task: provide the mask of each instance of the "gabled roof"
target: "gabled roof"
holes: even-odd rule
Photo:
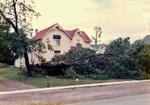
[[[73,36],[77,33],[75,32],[79,32],[79,29],[77,28],[73,30],[63,30],[67,33],[73,38]]]
[[[83,39],[85,43],[90,43],[91,41],[91,40],[88,36],[84,31],[81,31],[77,28],[73,30],[63,30],[63,28],[57,23],[55,24],[40,31],[31,39],[35,40],[39,40],[43,38],[47,33],[57,27],[62,31],[72,40],[75,34],[78,32]]]
[[[92,41],[84,31],[81,31],[80,34],[82,38],[83,38],[86,43],[90,43]]]
[[[59,26],[59,24],[57,23],[53,25],[42,30],[36,33],[36,35],[31,39],[36,40],[40,40],[41,39],[50,31],[56,26]]]

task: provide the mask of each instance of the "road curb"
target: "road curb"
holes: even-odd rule
[[[101,83],[89,84],[79,85],[65,86],[56,87],[46,88],[31,89],[24,90],[10,91],[4,92],[0,92],[0,95],[4,95],[17,94],[25,93],[38,92],[42,91],[55,90],[71,89],[78,88],[94,87],[99,86],[104,86],[113,85],[122,84],[133,83],[146,82],[150,82],[150,80],[131,80],[133,81],[129,81],[117,82],[113,82]]]

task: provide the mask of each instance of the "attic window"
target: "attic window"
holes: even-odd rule
[[[53,35],[53,40],[54,38],[55,45],[59,46],[60,45],[60,41],[61,37],[60,35]]]
[[[59,35],[53,35],[53,39],[61,39],[61,36]]]
[[[54,27],[59,30],[60,30],[60,27],[56,26],[58,27]]]

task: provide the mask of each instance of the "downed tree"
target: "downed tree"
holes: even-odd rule
[[[60,63],[48,62],[40,64],[34,65],[34,66],[38,67],[35,69],[41,68],[39,69],[45,70],[45,74],[48,75],[56,76],[57,75],[64,75],[65,71],[69,68],[73,66],[79,66],[80,64],[80,60],[86,59],[88,61],[84,63],[86,64],[90,64],[89,65],[93,63],[94,63],[98,66],[96,67],[103,67],[107,62],[107,60],[106,55],[107,57],[109,56],[113,56],[110,54],[99,54],[95,56],[91,55],[93,56],[89,56],[78,58],[68,62],[62,61]],[[102,57],[97,57],[97,56],[101,56]]]

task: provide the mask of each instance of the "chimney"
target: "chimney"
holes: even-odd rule
[[[35,29],[35,36],[38,32],[38,29]]]

